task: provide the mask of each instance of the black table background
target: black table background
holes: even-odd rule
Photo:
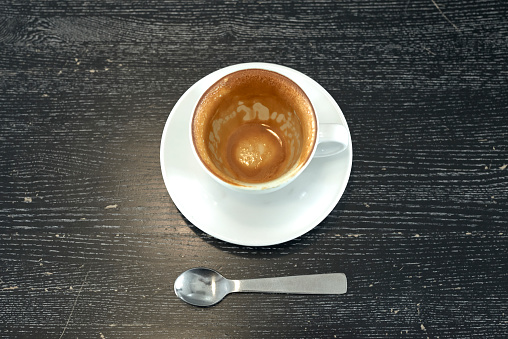
[[[316,1],[287,2],[123,1],[88,2],[64,1],[10,1],[0,4],[0,337],[54,338],[335,337],[404,337],[425,338],[508,337],[507,127],[508,89],[508,7],[505,1],[482,0]],[[178,98],[195,82],[214,70],[233,64],[252,61],[273,62],[297,69],[319,82],[339,103],[349,124],[353,142],[353,168],[348,187],[332,213],[310,233],[284,244],[261,248],[236,246],[214,239],[188,223],[174,205],[164,186],[159,165],[159,144],[165,121]],[[181,271],[197,266],[213,267],[232,279],[333,272],[345,272],[350,283],[346,296],[310,296],[237,294],[211,308],[196,308],[183,303],[173,294],[173,281]]]

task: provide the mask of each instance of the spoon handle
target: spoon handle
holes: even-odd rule
[[[347,292],[347,280],[345,274],[341,273],[331,273],[329,274],[322,274],[269,278],[238,280],[233,280],[234,286],[234,292],[254,292],[277,293],[306,294],[342,294]]]

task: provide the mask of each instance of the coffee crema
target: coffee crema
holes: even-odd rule
[[[266,183],[282,177],[296,167],[303,166],[311,155],[316,140],[316,117],[310,101],[302,90],[291,80],[275,72],[258,69],[249,69],[232,73],[219,80],[204,93],[196,107],[192,122],[192,137],[196,152],[204,165],[216,176],[226,182],[240,186],[244,183]]]

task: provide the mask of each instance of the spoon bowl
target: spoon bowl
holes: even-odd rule
[[[276,293],[311,294],[342,294],[347,292],[347,281],[346,276],[342,273],[336,273],[270,278],[253,279],[243,280],[229,280],[216,271],[208,268],[193,268],[184,272],[175,280],[174,289],[176,295],[184,301],[192,305],[204,307],[214,305],[219,302],[227,295],[234,292],[253,292]]]
[[[215,304],[222,300],[226,295],[232,292],[232,282],[225,278],[219,273],[211,269],[201,268],[193,268],[183,273],[175,280],[174,289],[177,296],[188,303],[197,306],[210,306]]]

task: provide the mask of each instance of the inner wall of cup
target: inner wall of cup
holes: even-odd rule
[[[196,107],[192,129],[194,145],[202,163],[216,176],[228,183],[240,186],[276,180],[295,172],[310,159],[316,140],[316,118],[310,101],[302,90],[290,80],[277,73],[263,70],[248,70],[233,73],[221,79],[206,91]],[[251,131],[260,127],[268,132],[264,137],[262,145],[269,145],[274,141],[270,134],[277,136],[277,141],[282,145],[285,152],[284,158],[277,168],[277,174],[257,177],[238,176],[238,168],[226,154],[225,148],[235,131],[243,137]],[[262,160],[274,158],[273,152],[265,153]],[[256,162],[248,151],[247,156],[240,159]]]

